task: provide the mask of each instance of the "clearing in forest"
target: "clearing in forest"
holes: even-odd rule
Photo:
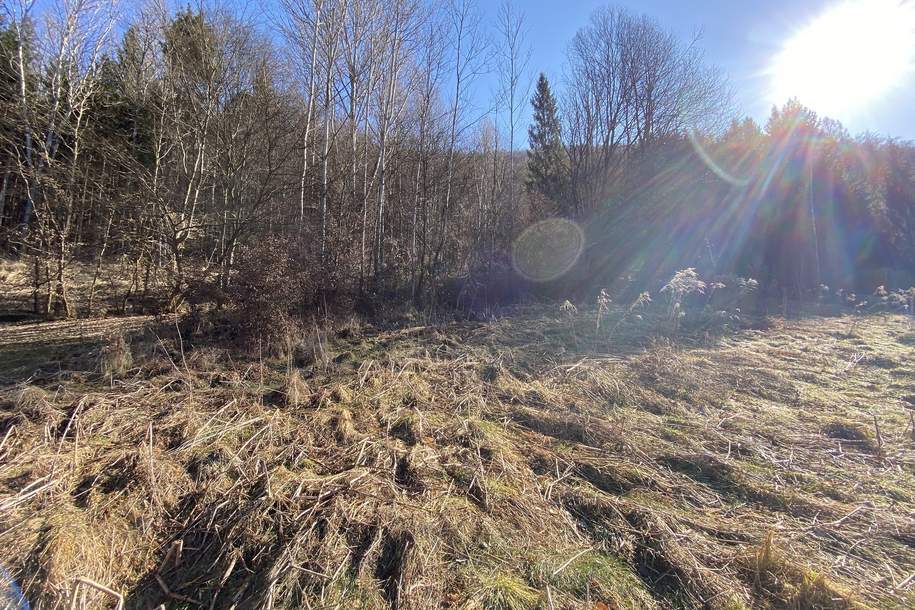
[[[609,314],[598,332],[594,314],[535,309],[487,323],[465,322],[384,331],[353,323],[304,338],[282,359],[261,358],[165,323],[102,342],[95,327],[75,335],[68,325],[0,328],[0,541],[4,564],[33,607],[65,607],[79,577],[123,594],[126,607],[471,608],[512,610],[578,608],[915,608],[915,438],[910,401],[915,401],[915,330],[903,316],[780,318],[722,335],[701,330],[660,333],[658,320],[622,320],[623,312]],[[88,603],[114,605],[114,597],[83,585]]]

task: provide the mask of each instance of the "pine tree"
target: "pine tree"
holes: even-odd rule
[[[529,128],[528,189],[539,193],[551,201],[560,212],[567,212],[565,204],[565,195],[568,171],[566,158],[561,139],[561,130],[556,101],[552,93],[546,76],[542,72],[538,80],[535,94],[532,99],[533,111],[533,122]]]

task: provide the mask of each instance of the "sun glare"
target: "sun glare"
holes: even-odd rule
[[[775,59],[772,68],[772,103],[779,105],[794,97],[818,113],[841,119],[857,113],[904,81],[912,72],[915,61],[915,0],[847,0],[828,9],[790,39]]]

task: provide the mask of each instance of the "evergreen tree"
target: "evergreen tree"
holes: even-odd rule
[[[535,94],[532,99],[533,111],[533,123],[528,130],[529,140],[528,189],[539,193],[551,201],[561,213],[568,213],[565,202],[565,195],[568,171],[566,157],[561,140],[561,127],[555,98],[551,91],[547,78],[541,73],[538,80]]]

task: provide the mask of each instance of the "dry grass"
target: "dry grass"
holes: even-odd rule
[[[773,533],[768,533],[753,556],[750,566],[753,571],[755,591],[764,597],[782,601],[790,608],[801,610],[811,608],[847,609],[852,610],[858,606],[848,591],[841,590],[828,580],[825,575],[803,569],[789,559],[783,551],[775,548]]]
[[[312,395],[309,387],[298,369],[291,368],[287,373],[282,392],[285,398],[285,405],[292,407],[300,407],[309,403]]]
[[[142,310],[144,304],[131,280],[135,260],[125,257],[116,262],[108,261],[101,266],[96,277],[96,261],[69,260],[65,270],[65,280],[69,286],[86,288],[79,290],[71,290],[70,296],[72,304],[80,315],[86,316],[89,306],[89,288],[95,280],[96,286],[93,307],[93,316],[108,314],[124,314],[124,310],[138,312]],[[28,256],[18,259],[7,259],[0,256],[0,295],[4,295],[0,317],[8,316],[8,320],[21,319],[32,319],[34,272],[34,260]],[[166,277],[155,273],[149,279],[150,295],[157,295],[167,290]],[[47,288],[43,271],[38,298],[42,298]],[[125,301],[125,296],[129,293],[133,296]]]
[[[98,372],[109,380],[126,375],[133,365],[133,357],[130,346],[123,334],[115,334],[100,351],[97,366]]]
[[[538,591],[532,587],[524,580],[512,573],[493,573],[475,574],[469,588],[469,596],[461,607],[470,610],[534,610],[539,604],[541,596]]]
[[[35,386],[27,385],[15,392],[13,400],[13,407],[17,413],[28,418],[42,417],[52,408],[49,402],[47,392]]]
[[[860,318],[853,337],[847,336],[848,318],[819,318],[712,338],[703,328],[676,337],[660,336],[650,315],[616,324],[626,311],[603,312],[602,335],[592,314],[566,316],[530,311],[487,324],[465,323],[382,332],[359,326],[321,337],[327,352],[348,355],[330,364],[314,358],[303,368],[202,345],[185,352],[177,340],[164,336],[151,347],[132,337],[134,363],[117,368],[115,384],[92,375],[93,365],[49,372],[22,359],[0,393],[0,542],[6,550],[3,562],[35,607],[64,608],[79,576],[124,594],[126,608],[206,607],[566,609],[911,608],[915,595],[915,450],[903,397],[915,395],[912,331],[903,317]],[[111,597],[91,591],[88,604],[111,604]]]

